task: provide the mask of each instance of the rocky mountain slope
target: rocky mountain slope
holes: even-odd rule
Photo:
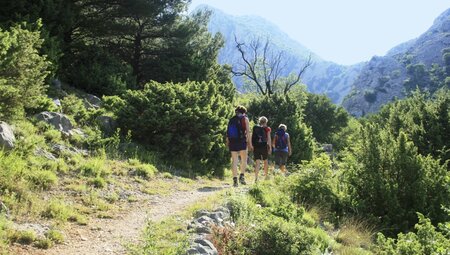
[[[427,90],[432,92],[439,87],[448,86],[443,81],[449,74],[446,70],[443,56],[447,52],[450,45],[450,8],[436,19],[430,29],[417,38],[406,42],[399,45],[390,50],[385,56],[381,57],[375,56],[363,67],[358,77],[353,84],[351,93],[344,100],[343,105],[350,113],[356,116],[361,116],[379,110],[381,106],[391,101],[396,98],[403,98],[412,90],[418,87],[423,90]]]
[[[309,91],[313,93],[325,93],[336,103],[340,103],[344,97],[351,90],[351,85],[356,78],[363,64],[349,66],[345,66],[321,59],[320,57],[290,37],[275,25],[260,17],[254,16],[232,16],[206,5],[201,5],[196,10],[202,10],[207,9],[212,11],[209,26],[209,30],[213,33],[219,32],[225,37],[225,45],[220,52],[218,61],[222,64],[236,65],[240,61],[240,56],[235,46],[235,34],[239,41],[247,42],[255,38],[260,38],[264,40],[268,37],[276,50],[284,51],[286,59],[290,60],[285,68],[286,72],[284,75],[288,74],[304,64],[309,55],[312,57],[313,63],[305,73],[302,78],[302,82],[306,84]],[[235,82],[239,90],[242,91],[243,80],[236,77]]]

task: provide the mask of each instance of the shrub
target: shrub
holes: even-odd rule
[[[449,179],[449,173],[444,166],[439,164],[438,160],[423,156],[418,154],[417,149],[404,132],[400,131],[397,137],[376,124],[366,124],[362,130],[360,140],[354,149],[353,155],[348,155],[345,160],[346,164],[342,167],[347,168],[352,202],[358,211],[366,215],[370,215],[385,227],[394,233],[399,230],[409,230],[416,222],[416,212],[427,213],[431,219],[439,222],[444,220],[448,217],[441,208],[441,205],[448,206],[450,200]]]
[[[284,254],[288,255],[293,254],[315,254],[324,252],[329,245],[329,239],[325,232],[318,230],[313,230],[301,225],[291,224],[276,217],[271,217],[255,229],[255,233],[250,236],[250,250],[256,254],[263,254],[272,255]]]
[[[450,242],[449,235],[445,236],[445,232],[438,231],[431,223],[429,219],[418,213],[419,217],[419,222],[415,226],[416,233],[410,232],[406,234],[402,233],[398,234],[397,239],[387,238],[382,234],[378,234],[376,244],[373,248],[374,253],[379,254],[422,254],[426,255],[437,254],[447,254],[450,250]]]
[[[41,212],[41,216],[45,218],[58,220],[62,222],[66,222],[68,220],[76,220],[77,214],[74,210],[63,202],[64,201],[53,199],[55,200],[50,200],[45,209]]]
[[[333,209],[337,211],[340,203],[337,188],[337,184],[338,180],[336,179],[332,169],[332,163],[328,155],[322,153],[319,157],[315,158],[306,165],[298,166],[296,172],[289,177],[287,182],[286,189],[294,201],[300,204],[305,203],[311,205],[315,205],[330,209]]]
[[[47,238],[39,238],[32,244],[36,247],[40,249],[48,249],[52,247],[53,245],[53,241]]]
[[[32,243],[36,240],[36,234],[34,231],[28,230],[26,231],[13,231],[10,237],[9,238],[12,242],[16,242],[22,244],[28,245]]]
[[[58,244],[60,244],[64,242],[64,238],[63,234],[59,231],[52,229],[45,233],[45,236],[50,240]]]
[[[174,84],[172,83],[162,84],[155,82],[149,82],[142,91],[127,91],[122,97],[126,103],[117,112],[119,125],[123,131],[131,130],[134,139],[143,143],[154,150],[160,153],[162,158],[168,161],[170,165],[200,173],[214,173],[222,176],[224,167],[229,161],[228,153],[225,147],[224,140],[227,119],[230,115],[230,104],[221,93],[223,87],[212,82],[206,83],[191,82]]]
[[[48,190],[58,182],[58,178],[54,172],[46,170],[41,170],[43,171],[36,171],[30,175],[30,181],[38,188],[44,190]]]
[[[88,180],[88,184],[95,187],[96,188],[104,188],[106,186],[106,182],[102,177],[98,176],[97,177],[91,178]]]
[[[118,95],[122,93],[128,88],[133,88],[135,83],[135,79],[131,74],[131,70],[130,66],[124,63],[108,52],[101,48],[91,45],[82,49],[76,56],[65,57],[66,62],[70,61],[70,63],[66,63],[67,69],[65,73],[66,80],[78,88],[82,89],[87,92],[100,96],[105,95]]]
[[[25,30],[26,24],[13,26],[7,31],[0,30],[0,119],[7,120],[22,116],[26,108],[38,107],[46,88],[44,83],[45,79],[49,73],[48,70],[50,63],[47,61],[45,56],[41,56],[39,53],[43,40],[41,39],[39,30],[41,26],[38,22],[36,31]]]
[[[105,163],[105,159],[103,158],[97,157],[95,158],[93,157],[88,159],[83,162],[79,169],[81,174],[84,176],[91,177],[100,177],[98,176],[104,177],[109,175],[110,171],[107,167]]]
[[[269,121],[269,125],[274,132],[281,123],[286,124],[288,128],[287,132],[290,134],[292,147],[293,147],[293,154],[291,158],[293,163],[299,163],[303,160],[311,160],[313,156],[314,146],[315,143],[311,129],[302,122],[303,116],[303,110],[300,105],[303,102],[297,102],[292,98],[279,95],[273,95],[271,98],[265,97],[256,98],[249,102],[248,111],[249,119],[254,121],[256,123],[258,118],[261,116],[266,116]]]
[[[76,95],[72,94],[65,97],[61,100],[62,112],[74,118],[74,119],[77,123],[82,125],[86,124],[87,121],[89,117],[89,113],[88,111],[84,105],[83,100],[79,98]]]
[[[157,172],[157,170],[153,165],[149,164],[141,164],[134,167],[134,174],[143,178],[148,179],[152,178],[155,176],[155,172]]]

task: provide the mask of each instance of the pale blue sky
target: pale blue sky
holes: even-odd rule
[[[274,23],[290,36],[323,58],[342,64],[352,64],[362,61],[366,61],[375,55],[383,55],[391,48],[398,44],[418,36],[427,30],[432,24],[435,18],[450,7],[450,0],[192,0],[191,10],[200,4],[207,4],[220,9],[231,15],[258,15]]]

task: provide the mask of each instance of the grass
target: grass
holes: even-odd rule
[[[361,248],[368,249],[372,245],[373,239],[375,232],[374,228],[369,224],[363,220],[351,218],[343,221],[337,234],[335,239],[339,243],[343,245],[345,249],[350,248],[354,248],[358,249]]]

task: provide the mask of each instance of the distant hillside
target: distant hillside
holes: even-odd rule
[[[239,54],[235,47],[234,34],[241,41],[247,41],[256,38],[269,39],[278,50],[284,51],[289,59],[292,59],[286,68],[286,74],[293,70],[304,63],[307,57],[311,54],[313,61],[313,65],[305,72],[302,80],[307,86],[309,91],[313,93],[325,93],[336,103],[340,103],[344,97],[349,93],[352,84],[360,70],[362,64],[351,66],[345,66],[324,60],[314,53],[298,42],[292,39],[275,25],[260,17],[254,16],[235,16],[229,15],[219,10],[203,4],[196,9],[208,9],[212,11],[209,26],[209,30],[213,33],[219,32],[225,37],[225,47],[220,51],[219,58],[219,63],[234,65],[240,60]],[[242,91],[242,87],[243,81],[239,79],[234,79],[238,89]]]
[[[375,56],[363,67],[361,72],[353,85],[352,90],[342,104],[352,115],[361,116],[379,110],[380,107],[395,98],[403,98],[412,90],[418,87],[424,90],[433,91],[442,86],[447,86],[444,81],[445,77],[449,76],[449,69],[445,72],[443,56],[450,46],[450,8],[436,19],[430,29],[417,38],[401,44],[390,50],[386,56],[381,57]]]

